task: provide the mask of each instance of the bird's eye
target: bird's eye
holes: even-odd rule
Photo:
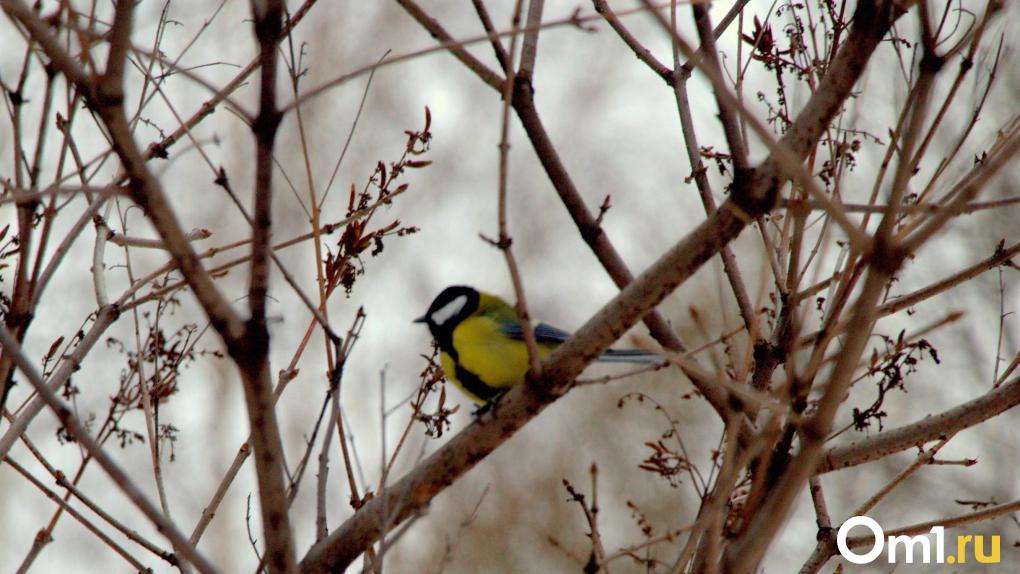
[[[438,325],[442,325],[462,311],[467,302],[467,295],[460,295],[432,313],[431,318],[432,322]]]

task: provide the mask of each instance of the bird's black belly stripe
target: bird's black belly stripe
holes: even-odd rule
[[[487,385],[476,375],[462,366],[462,365],[456,362],[455,371],[455,375],[457,379],[466,390],[484,401],[488,401],[499,394],[499,389],[494,388]]]

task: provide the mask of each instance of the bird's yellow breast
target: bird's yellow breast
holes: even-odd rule
[[[486,398],[471,390],[469,381],[461,381],[457,373],[457,366],[471,373],[487,387],[497,393],[523,381],[529,367],[527,347],[524,341],[511,338],[504,334],[494,319],[481,315],[467,318],[453,330],[452,343],[457,355],[457,362],[447,353],[442,354],[441,363],[447,378],[456,384],[474,399],[482,401]],[[554,347],[550,345],[539,345],[539,354],[543,358],[549,355]]]

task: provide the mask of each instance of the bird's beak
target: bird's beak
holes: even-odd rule
[[[428,316],[424,315],[422,316],[417,318],[413,320],[413,323],[426,323],[427,321],[427,317]]]

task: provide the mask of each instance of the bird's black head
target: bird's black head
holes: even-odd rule
[[[426,313],[413,321],[417,323],[425,323],[442,350],[452,349],[452,332],[454,328],[478,309],[480,298],[479,292],[472,287],[464,286],[450,286],[445,289],[434,299]]]

